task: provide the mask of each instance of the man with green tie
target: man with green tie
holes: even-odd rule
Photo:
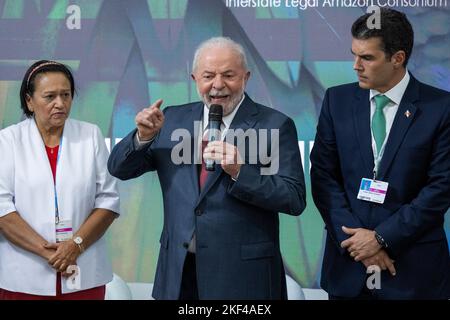
[[[406,68],[413,46],[413,28],[403,13],[389,9],[380,9],[381,28],[370,27],[371,15],[367,14],[357,19],[352,26],[352,52],[355,58],[354,66],[359,82],[328,89],[325,95],[317,129],[314,147],[311,154],[311,179],[313,199],[326,225],[327,237],[322,270],[321,285],[329,294],[331,299],[450,299],[450,262],[449,249],[444,229],[444,217],[450,205],[450,93],[424,84],[415,79]]]

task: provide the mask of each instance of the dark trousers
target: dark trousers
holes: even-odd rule
[[[198,293],[197,281],[196,272],[196,267],[195,254],[188,252],[185,259],[183,270],[181,285],[180,291],[179,300],[199,300]]]

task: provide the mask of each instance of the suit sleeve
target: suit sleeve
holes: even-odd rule
[[[348,202],[342,175],[337,146],[334,126],[330,109],[330,97],[329,90],[326,91],[319,119],[315,141],[310,157],[311,165],[311,172],[310,170],[312,194],[313,199],[325,223],[329,235],[343,255],[346,251],[340,247],[340,243],[349,237],[341,230],[342,226],[357,228],[362,227],[361,222],[353,213]]]
[[[136,148],[134,140],[135,135],[137,132],[137,128],[131,132],[114,147],[108,160],[108,169],[112,176],[116,177],[122,180],[127,180],[138,177],[147,172],[156,170],[153,159],[152,154],[151,146],[153,142],[141,148]]]
[[[291,119],[287,119],[282,125],[279,130],[279,143],[272,141],[271,146],[271,168],[266,167],[264,168],[258,165],[246,164],[242,164],[237,181],[231,183],[228,189],[228,193],[238,199],[266,210],[275,211],[285,213],[292,215],[300,215],[306,206],[305,185],[301,159],[298,144],[297,134],[295,126]],[[276,151],[278,145],[279,152]]]
[[[388,219],[380,224],[375,229],[385,240],[394,256],[398,256],[404,250],[417,239],[425,233],[437,227],[441,227],[444,222],[444,216],[450,205],[450,105],[448,98],[446,111],[437,134],[437,138],[433,143],[432,154],[430,163],[427,174],[428,179],[426,184],[412,202],[404,205]]]

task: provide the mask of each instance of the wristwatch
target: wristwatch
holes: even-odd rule
[[[76,236],[78,237],[73,238],[73,240],[78,247],[79,247],[80,253],[83,253],[84,249],[83,244],[82,246],[83,242],[83,240],[80,236]]]
[[[383,237],[380,235],[375,231],[375,238],[378,243],[383,247],[381,248],[387,248],[388,246]]]

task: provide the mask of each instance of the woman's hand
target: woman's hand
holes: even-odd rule
[[[59,243],[47,243],[44,247],[48,249],[53,249],[57,251],[48,259],[48,263],[56,270],[64,275],[67,269],[71,265],[77,265],[76,260],[80,254],[80,250],[78,246],[74,242],[72,239]]]

